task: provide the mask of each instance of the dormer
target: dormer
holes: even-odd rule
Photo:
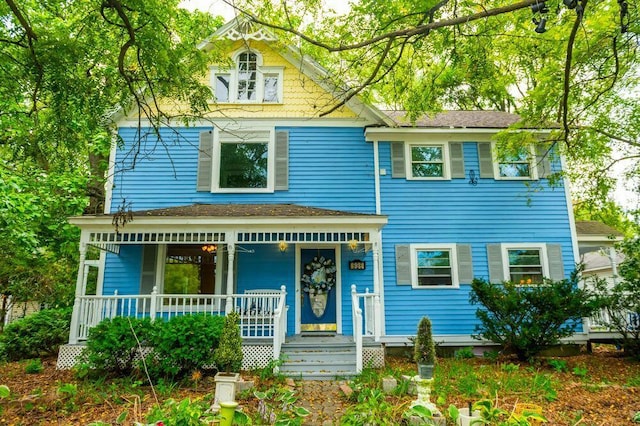
[[[264,66],[262,54],[257,50],[244,46],[230,55],[231,60],[228,67],[216,66],[211,66],[211,85],[216,103],[269,104],[282,104],[284,96],[283,90],[284,72],[284,66]]]

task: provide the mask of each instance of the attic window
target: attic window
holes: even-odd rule
[[[215,97],[215,101],[219,103],[282,103],[283,97],[283,73],[284,67],[266,67],[262,65],[262,57],[257,51],[241,50],[232,55],[234,65],[229,70],[216,67],[211,67],[211,87]]]

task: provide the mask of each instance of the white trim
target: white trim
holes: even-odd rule
[[[105,269],[107,252],[103,250],[100,250],[99,258],[97,283],[96,284],[96,295],[100,295],[103,294],[104,282]]]
[[[408,141],[426,137],[440,137],[451,141],[460,142],[472,142],[491,141],[494,134],[508,130],[505,128],[469,128],[403,127],[398,128],[382,127],[371,127],[366,129],[365,136],[367,141],[392,141],[403,140]],[[538,135],[545,135],[553,131],[549,129],[522,129],[514,131],[514,133],[525,132],[532,132]]]
[[[164,294],[164,281],[165,269],[167,253],[167,244],[158,244],[157,250],[156,267],[155,286],[159,294]]]
[[[501,243],[501,251],[503,266],[503,273],[506,281],[511,281],[510,268],[508,250],[520,250],[524,249],[529,250],[539,250],[543,278],[549,278],[549,269],[547,251],[545,243]]]
[[[212,117],[190,121],[190,127],[203,127],[209,129],[214,126],[224,130],[228,127],[240,129],[241,128],[250,129],[257,126],[260,127],[268,126],[275,127],[363,127],[372,123],[366,119],[356,118],[335,118],[315,117],[312,119],[305,117],[296,118],[292,117],[283,118],[277,117],[252,118],[246,119],[222,117]],[[138,120],[124,120],[119,122],[119,128],[138,128]],[[184,121],[176,119],[170,119],[162,125],[173,127],[184,127]],[[141,119],[141,127],[148,127],[151,125],[148,119]],[[229,108],[236,109],[238,106],[229,105]],[[266,103],[265,105],[279,105],[272,103]]]
[[[373,141],[374,166],[374,189],[376,214],[381,214],[381,201],[380,178],[380,169],[379,160],[378,141]]]
[[[333,248],[335,250],[336,278],[336,283],[334,287],[336,291],[336,322],[337,334],[343,334],[342,325],[342,285],[341,268],[342,264],[341,255],[341,244],[334,244],[310,243],[301,244],[299,243],[295,245],[295,288],[294,292],[295,308],[295,334],[301,334],[301,307],[302,293],[300,279],[302,275],[301,264],[301,249],[329,249]]]
[[[459,288],[458,268],[456,244],[454,243],[415,243],[409,245],[411,256],[410,260],[411,268],[411,285],[413,289],[425,290],[436,289],[446,289]],[[449,257],[450,261],[451,277],[452,285],[422,286],[418,285],[418,270],[417,251],[421,250],[428,251],[445,250],[449,251],[450,255]]]
[[[449,142],[441,142],[425,141],[423,142],[413,141],[404,143],[405,155],[405,175],[407,180],[427,180],[431,181],[436,180],[451,180],[450,170],[449,161],[450,163],[449,146]],[[419,146],[433,146],[442,148],[442,159],[443,175],[436,177],[417,177],[413,176],[412,162],[412,148]]]
[[[245,232],[252,230],[268,232],[301,232],[305,230],[331,230],[342,229],[346,226],[361,225],[377,229],[387,224],[388,220],[386,216],[372,216],[371,217],[355,216],[317,217],[309,216],[283,217],[195,217],[191,216],[177,217],[148,216],[144,217],[134,216],[134,220],[126,225],[122,232],[157,232],[170,230],[174,233],[177,226],[183,232],[207,232],[224,231],[230,226],[239,226]],[[111,216],[76,216],[68,219],[70,223],[91,232],[114,232]],[[344,232],[353,232],[352,228]],[[88,242],[88,233],[86,237]]]
[[[562,173],[563,183],[564,187],[567,211],[572,241],[572,246],[574,259],[573,260],[574,264],[578,262],[580,258],[579,243],[581,241],[602,241],[596,237],[584,237],[586,236],[579,237],[577,233],[576,223],[573,208],[570,188],[571,184],[570,180],[566,173]],[[561,165],[561,170],[563,171],[567,170],[566,165],[566,159],[563,153],[559,154]],[[583,327],[587,326],[586,319],[583,322]],[[624,238],[620,237],[620,241]],[[590,238],[596,238],[593,240]]]
[[[112,139],[110,149],[108,166],[106,179],[105,186],[105,199],[103,211],[104,214],[110,214],[111,206],[113,198],[114,177],[115,171],[115,164],[117,152],[117,130]]]
[[[521,163],[519,162],[500,162],[498,158],[496,142],[492,140],[491,145],[492,161],[494,172],[494,176],[495,180],[502,180],[511,181],[515,180],[522,181],[529,181],[538,180],[537,164],[535,152],[533,143],[529,145],[529,162],[528,160],[530,176],[517,176],[515,177],[501,176],[500,171],[500,164],[508,164]]]

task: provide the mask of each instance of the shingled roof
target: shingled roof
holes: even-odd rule
[[[576,221],[576,231],[579,236],[609,236],[620,237],[624,235],[615,229],[607,225],[597,221]]]
[[[437,113],[433,116],[425,115],[412,122],[408,119],[406,111],[382,111],[388,116],[400,127],[452,128],[482,128],[505,129],[521,120],[519,115],[500,111],[445,111]],[[557,127],[557,125],[550,125],[544,127],[552,128]],[[524,128],[533,128],[530,126],[524,126]]]
[[[372,214],[355,213],[346,211],[334,210],[303,206],[292,204],[192,204],[194,205],[172,207],[148,210],[134,211],[133,217],[328,217],[347,216],[352,217],[356,216],[369,217],[376,216]]]

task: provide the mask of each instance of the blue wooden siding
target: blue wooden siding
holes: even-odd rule
[[[142,254],[142,246],[121,245],[119,255],[108,253],[106,257],[103,287],[103,295],[113,295],[116,289],[120,295],[125,295],[140,294],[140,289]]]
[[[410,286],[396,286],[395,245],[414,243],[454,243],[471,244],[472,250],[474,276],[488,278],[487,243],[529,242],[561,244],[565,271],[567,275],[574,267],[574,263],[568,214],[564,188],[547,188],[545,180],[530,182],[531,190],[521,181],[502,181],[491,179],[480,179],[476,187],[468,183],[469,170],[474,170],[477,177],[479,168],[476,143],[464,143],[466,177],[447,181],[417,181],[381,176],[381,199],[382,213],[389,216],[389,223],[383,230],[386,335],[413,335],[421,315],[429,315],[432,320],[435,334],[471,334],[476,323],[475,314],[476,307],[469,305],[470,283],[461,283],[460,289],[414,289]],[[380,143],[380,167],[390,170],[390,144]],[[545,187],[541,192],[533,190],[539,183]]]
[[[136,132],[135,128],[122,128],[118,131],[125,144],[117,155],[113,194],[112,212],[116,210],[123,198],[130,202],[132,210],[141,210],[202,203],[288,203],[324,208],[344,210],[361,213],[375,213],[375,203],[373,168],[373,153],[371,144],[364,142],[363,128],[339,127],[277,127],[276,130],[289,130],[289,190],[258,194],[239,194],[196,192],[196,177],[198,153],[199,133],[208,128],[181,128],[178,136],[167,128],[161,131],[165,140],[162,146],[155,137],[142,142],[134,167],[132,147]]]

